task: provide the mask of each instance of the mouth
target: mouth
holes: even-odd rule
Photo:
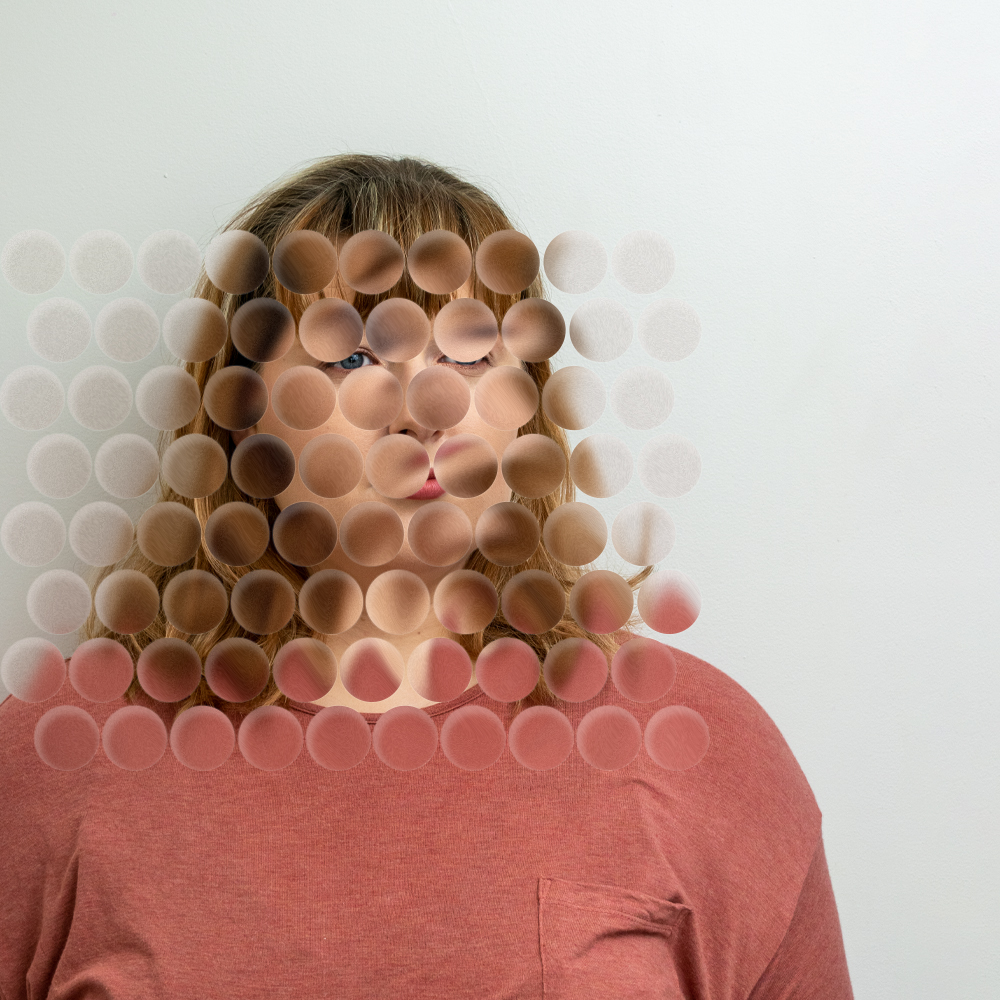
[[[438,483],[432,467],[429,472],[428,477],[423,487],[415,493],[405,499],[433,499],[444,495],[445,491]]]

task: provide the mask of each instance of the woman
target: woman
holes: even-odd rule
[[[369,293],[342,279],[350,237],[373,230],[391,235],[409,255],[420,235],[442,229],[459,235],[474,252],[491,235],[514,227],[493,199],[441,169],[416,160],[343,155],[322,161],[266,192],[230,223],[259,237],[277,264],[283,238],[302,229],[324,234],[340,253],[340,276],[316,291],[292,292],[270,275],[250,293],[223,293],[204,276],[195,293],[219,305],[234,331],[211,360],[187,364],[206,401],[193,421],[170,437],[204,434],[226,449],[230,470],[220,488],[203,498],[164,488],[161,499],[193,509],[206,539],[189,563],[165,568],[136,551],[99,575],[137,568],[165,594],[167,582],[190,567],[223,579],[233,604],[212,630],[187,634],[162,615],[143,631],[119,636],[92,615],[83,638],[113,636],[137,654],[163,638],[182,639],[208,661],[235,639],[260,648],[277,667],[281,650],[302,639],[321,642],[339,660],[337,686],[313,699],[289,699],[270,674],[263,689],[240,688],[239,665],[220,675],[251,696],[222,698],[204,676],[190,695],[172,706],[152,701],[135,680],[123,699],[95,705],[64,689],[59,700],[84,707],[101,724],[124,704],[141,703],[175,726],[189,710],[215,704],[241,729],[240,750],[209,771],[185,767],[168,752],[151,770],[123,770],[101,755],[75,773],[46,768],[31,748],[33,727],[47,705],[3,704],[3,785],[15,820],[2,836],[4,910],[0,920],[0,997],[180,996],[777,997],[807,988],[812,996],[851,997],[815,798],[780,734],[754,700],[733,681],[696,657],[671,649],[677,677],[667,696],[637,704],[608,684],[584,703],[557,699],[540,673],[535,689],[519,700],[492,700],[471,676],[465,691],[441,701],[424,697],[403,681],[403,664],[430,639],[458,641],[479,667],[490,641],[515,638],[543,656],[562,639],[587,639],[610,659],[629,632],[586,632],[568,610],[535,628],[514,628],[538,612],[531,598],[468,616],[490,584],[501,594],[518,573],[542,571],[568,595],[585,568],[556,560],[543,543],[519,560],[483,555],[511,550],[479,527],[499,503],[527,508],[542,533],[554,510],[574,498],[568,475],[540,498],[512,492],[501,467],[489,484],[440,493],[429,471],[468,467],[448,461],[474,434],[503,457],[517,437],[540,434],[568,456],[564,434],[539,407],[527,423],[511,428],[470,406],[461,420],[415,418],[413,410],[441,398],[410,390],[438,368],[442,386],[475,385],[498,368],[521,369],[540,392],[549,376],[548,362],[519,360],[500,337],[481,358],[445,354],[442,310],[460,298],[484,303],[500,324],[516,303],[543,296],[539,277],[518,293],[493,292],[478,270],[452,292],[424,291],[407,271],[390,287]],[[442,719],[441,748],[463,749],[448,719],[459,709],[482,706],[502,720],[514,752],[515,719],[525,705],[557,707],[588,754],[587,713],[625,712],[643,726],[666,704],[686,705],[707,720],[712,744],[697,767],[668,771],[641,752],[625,766],[601,770],[572,753],[556,767],[521,766],[559,727],[516,743],[527,755],[504,754],[483,768],[456,767],[441,755],[392,766],[392,739],[379,741],[378,719],[390,708],[426,709],[421,718]],[[242,738],[241,718],[271,705],[309,726],[328,707],[358,711],[375,732],[375,749],[347,768],[320,766],[304,752],[274,771],[251,765],[253,742]],[[211,403],[210,379],[232,365],[254,368],[274,403],[277,380],[300,368],[321,368],[341,403],[324,423],[296,428],[269,409],[248,426]],[[344,461],[317,465],[317,478],[395,446],[425,450],[427,479],[412,491],[368,462],[362,474],[316,493],[297,478],[272,496],[246,490],[254,468],[247,449],[265,445],[301,456],[318,441]],[[409,298],[436,325],[422,349],[390,361],[372,349],[372,313],[388,298]],[[320,506],[339,527],[339,544],[318,563],[299,564],[281,554],[279,517]],[[299,330],[289,350],[262,363],[236,350],[233,337],[259,358],[278,353],[232,325],[239,308],[264,297],[288,308]],[[212,548],[213,531],[230,503],[250,504],[264,514],[272,537],[261,557],[244,562]],[[309,347],[307,310],[342,309],[339,299],[368,321],[365,339],[343,358],[318,359]],[[293,614],[273,631],[246,628],[267,612],[235,600],[244,577],[273,586],[269,610],[290,587],[298,597]],[[366,596],[366,610],[331,627],[315,628],[331,600],[310,614],[309,588],[349,586],[350,577]],[[394,391],[397,378],[401,405],[380,423],[369,387]],[[431,561],[417,556],[441,531],[419,532],[419,519],[454,527]],[[469,732],[489,733],[485,712]],[[479,547],[462,536],[463,513]],[[350,373],[380,367],[363,382]]]

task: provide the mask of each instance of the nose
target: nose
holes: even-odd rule
[[[401,433],[413,436],[426,446],[438,441],[443,432],[426,428],[417,422],[410,412],[407,403],[407,390],[412,379],[417,373],[428,366],[422,356],[407,362],[387,365],[399,381],[403,392],[403,404],[401,410],[385,429],[385,434]]]

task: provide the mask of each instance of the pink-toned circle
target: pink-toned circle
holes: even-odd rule
[[[430,460],[425,446],[416,438],[403,434],[388,434],[379,438],[369,447],[365,460],[364,471],[374,489],[385,497],[400,499],[406,498],[421,489],[427,480],[430,467]]]
[[[475,394],[475,406],[481,418],[493,428],[510,430],[517,429],[529,422],[536,412],[539,404],[539,394],[534,379],[523,369],[510,365],[501,365],[486,372],[477,384]]]
[[[543,663],[543,675],[550,690],[564,701],[576,703],[587,701],[597,696],[605,686],[608,674],[608,661],[602,650],[590,640],[582,637],[569,637],[558,641],[548,650]]]
[[[364,566],[376,566],[385,564],[397,556],[401,550],[404,538],[404,528],[398,513],[391,507],[379,501],[369,501],[355,504],[344,514],[339,528],[340,545],[347,557],[356,564]]]
[[[40,703],[54,696],[60,689],[67,675],[67,665],[62,653],[54,643],[39,637],[30,637],[15,641],[4,654],[0,668],[0,678],[3,684],[14,697],[28,703]]]
[[[576,736],[578,751],[586,762],[599,770],[616,770],[626,766],[637,756],[642,746],[643,736],[641,725],[635,717],[625,709],[615,705],[603,705],[595,708],[584,716],[578,726]]]
[[[349,423],[361,429],[376,430],[388,426],[399,414],[403,404],[403,391],[397,377],[382,365],[365,365],[350,372],[341,384],[338,396],[340,410]]]
[[[312,637],[298,637],[282,645],[275,656],[272,665],[272,673],[276,685],[281,692],[293,700],[303,702],[315,702],[329,693],[336,681],[337,663],[335,655],[328,645]]]
[[[363,339],[364,327],[362,317],[355,307],[341,298],[328,297],[311,303],[303,312],[298,325],[299,339],[305,351],[316,360],[331,363],[341,361],[351,356],[357,349]]]
[[[139,771],[152,767],[164,756],[168,743],[168,735],[166,727],[161,718],[151,709],[138,705],[130,705],[118,709],[107,718],[102,731],[102,744],[106,755],[116,766],[124,770]]]
[[[494,619],[499,603],[495,586],[484,574],[469,569],[458,569],[448,574],[438,583],[433,596],[433,607],[439,622],[448,630],[457,634],[470,634],[481,631]]]
[[[434,754],[438,744],[438,730],[432,718],[421,709],[405,705],[395,707],[383,713],[377,722],[372,733],[374,751],[382,762],[395,770],[407,771],[416,769],[426,764]]]
[[[155,700],[166,703],[177,703],[192,694],[199,685],[202,674],[202,663],[199,653],[188,643],[176,637],[164,637],[155,640],[143,648],[136,663],[136,673],[142,689]]]
[[[365,294],[379,294],[392,288],[402,275],[405,259],[403,251],[398,242],[387,233],[377,230],[366,230],[355,233],[345,242],[340,251],[339,268],[342,278],[349,287]]]
[[[538,771],[549,770],[564,762],[573,750],[574,736],[572,724],[563,712],[551,706],[540,705],[527,708],[514,718],[509,727],[508,742],[511,754],[523,767]]]
[[[379,358],[388,362],[404,362],[413,359],[426,347],[430,337],[431,323],[423,309],[409,298],[393,297],[382,301],[373,308],[366,321],[365,328],[368,344]]]
[[[614,654],[611,665],[611,676],[616,687],[626,698],[639,703],[646,703],[664,696],[674,684],[677,671],[676,660],[669,646],[652,638],[641,636],[633,636],[621,645]]]
[[[470,519],[460,507],[447,501],[438,500],[420,506],[411,517],[407,529],[407,540],[413,554],[424,563],[434,566],[445,566],[454,564],[468,554],[474,543],[474,534]]]
[[[406,405],[411,415],[421,426],[434,430],[447,429],[459,423],[468,413],[471,397],[467,380],[452,368],[436,365],[417,372],[409,382],[406,392]]]
[[[495,450],[486,440],[476,434],[464,433],[446,439],[439,445],[434,457],[434,469],[436,478],[443,489],[453,496],[466,499],[482,495],[493,485],[499,470],[499,464]]]
[[[271,404],[277,418],[288,427],[299,430],[312,430],[326,423],[332,415],[336,406],[336,391],[333,381],[319,369],[306,365],[297,365],[287,369],[279,375],[271,389]]]
[[[501,326],[501,336],[504,344],[511,353],[521,361],[532,362],[541,362],[549,359],[559,351],[565,339],[566,324],[562,313],[554,303],[542,298],[528,298],[515,303],[505,314]]]
[[[478,656],[475,665],[476,679],[482,691],[495,701],[507,703],[516,701],[529,695],[537,685],[540,669],[538,656],[534,649],[522,640],[512,637],[501,637],[486,644]]]
[[[506,744],[506,734],[503,723],[495,713],[484,706],[474,705],[463,705],[448,715],[440,731],[440,743],[443,755],[455,766],[466,771],[479,771],[494,765],[502,754]]]
[[[337,498],[351,492],[360,481],[364,470],[364,459],[358,447],[348,438],[342,435],[330,433],[317,436],[308,441],[301,449],[298,460],[299,476],[308,490],[317,496],[328,498]]]
[[[606,570],[594,570],[584,574],[574,583],[569,596],[569,609],[573,617],[586,631],[596,634],[607,634],[618,631],[625,625],[631,616],[634,604],[633,590],[620,574]]]
[[[211,690],[221,698],[229,702],[240,703],[248,701],[260,693],[267,684],[270,671],[267,655],[259,645],[243,637],[231,637],[217,642],[207,654],[204,665],[204,675]]]
[[[302,728],[297,718],[290,711],[275,705],[265,705],[252,710],[241,722],[237,736],[240,752],[250,765],[264,771],[280,770],[292,764],[299,757],[304,741]]]
[[[407,661],[407,677],[411,687],[423,698],[436,702],[448,701],[461,695],[468,687],[473,671],[472,661],[467,651],[454,640],[444,637],[432,637],[415,647]]]
[[[548,495],[557,489],[565,477],[568,465],[565,455],[555,440],[546,435],[533,433],[519,435],[505,448],[501,460],[501,472],[505,481],[515,493],[526,498],[537,499]]]
[[[299,612],[308,626],[321,634],[339,634],[352,627],[359,619],[363,610],[364,602],[362,590],[355,579],[343,571],[332,569],[325,569],[311,574],[301,588],[298,597]]]
[[[447,230],[438,229],[426,232],[415,240],[406,255],[406,266],[411,279],[417,287],[433,294],[448,294],[460,288],[470,277],[472,268],[472,253],[467,243],[457,234]]]
[[[495,314],[487,305],[478,299],[463,297],[448,302],[437,314],[433,323],[433,334],[436,345],[445,355],[455,361],[468,363],[480,360],[490,352],[495,345],[499,336],[499,328]]]
[[[669,634],[678,633],[690,627],[699,616],[701,608],[701,598],[699,590],[691,578],[675,569],[663,569],[653,573],[641,584],[637,598],[637,607],[642,620],[655,631]]]
[[[54,769],[66,771],[76,770],[88,764],[93,758],[100,744],[100,731],[96,722],[84,709],[70,705],[58,705],[45,712],[37,722],[34,731],[34,745],[41,760]]]
[[[236,735],[232,723],[223,712],[211,706],[198,705],[184,711],[173,722],[169,736],[170,747],[175,757],[183,766],[200,771],[212,770],[224,764],[231,756],[236,744]]]
[[[516,574],[504,585],[501,595],[501,608],[508,623],[517,630],[529,634],[541,634],[554,628],[564,616],[566,605],[566,596],[561,584],[553,575],[543,570],[527,569]]]
[[[420,577],[410,571],[399,569],[391,569],[380,574],[370,583],[365,596],[365,608],[373,624],[382,631],[394,635],[404,635],[415,631],[426,619],[430,609],[431,599],[426,585]]]
[[[362,714],[347,706],[329,706],[322,709],[311,719],[306,730],[305,740],[309,754],[317,764],[329,770],[348,770],[362,761],[369,751],[372,741],[370,728]]]
[[[82,697],[92,702],[105,703],[121,697],[132,682],[134,670],[131,654],[120,642],[107,637],[97,637],[81,643],[70,657],[68,671],[71,684]]]
[[[684,770],[696,766],[706,754],[710,743],[709,727],[701,714],[683,705],[671,705],[661,709],[652,716],[646,726],[644,741],[647,752],[651,759],[661,767],[670,770]]]
[[[405,664],[401,654],[394,644],[386,640],[374,637],[366,637],[353,642],[343,654],[340,661],[340,672],[344,687],[352,696],[360,700],[375,703],[385,700],[397,691],[405,672]]]
[[[484,239],[477,249],[475,256],[475,265],[478,278],[492,291],[506,295],[517,294],[527,288],[539,274],[540,256],[535,244],[524,234],[512,229],[495,231]]]

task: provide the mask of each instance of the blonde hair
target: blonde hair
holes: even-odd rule
[[[317,230],[336,243],[361,230],[381,230],[393,236],[406,251],[424,231],[448,229],[462,237],[473,252],[494,231],[515,228],[502,208],[487,193],[436,165],[418,159],[347,154],[322,159],[275,183],[252,200],[224,228],[251,231],[272,251],[282,237],[297,229]],[[246,632],[229,611],[216,629],[195,636],[177,631],[161,612],[148,628],[129,636],[112,632],[98,619],[94,608],[80,632],[84,638],[114,637],[136,656],[157,638],[178,637],[191,643],[203,660],[216,643],[238,635],[258,642],[271,662],[281,646],[299,636],[322,638],[305,623],[297,610],[288,624],[277,632],[259,636]],[[287,563],[270,544],[262,557],[251,565],[235,567],[220,562],[201,546],[191,561],[167,568],[149,561],[134,542],[128,554],[116,564],[98,568],[91,579],[92,593],[109,573],[126,568],[140,570],[156,584],[160,595],[172,577],[190,568],[205,569],[220,578],[229,592],[243,575],[257,569],[271,569],[289,580],[297,594],[309,576],[308,569]],[[534,636],[512,629],[499,609],[495,618],[481,633],[453,636],[474,659],[489,641],[511,635],[531,645],[541,658],[554,643],[566,637],[587,637],[610,657],[618,646],[613,635],[590,634],[566,613],[553,630]],[[477,548],[470,555],[465,566],[487,576],[499,592],[514,574],[528,568],[546,570],[561,583],[567,595],[586,568],[563,565],[541,546],[521,565],[504,568],[488,561]],[[202,271],[193,294],[219,305],[228,321],[242,303],[257,297],[273,297],[288,307],[297,322],[313,298],[291,293],[277,282],[272,272],[252,294],[236,295],[220,292]],[[222,486],[210,496],[194,500],[178,495],[161,480],[158,501],[173,501],[193,509],[203,528],[212,512],[227,502],[240,501],[258,506],[272,526],[280,510],[274,499],[259,500],[242,493],[228,474]],[[409,297],[432,317],[453,296],[430,294],[417,287],[406,272],[391,291],[376,295],[356,294],[354,304],[364,319],[378,303],[391,295]],[[202,406],[192,422],[175,431],[161,432],[157,445],[160,456],[175,439],[194,432],[216,439],[229,456],[234,446],[229,431],[214,424]],[[520,295],[501,295],[487,288],[473,271],[471,293],[489,306],[501,322],[506,311],[520,299],[546,296],[540,274]],[[259,371],[260,365],[242,357],[228,338],[222,350],[209,361],[184,365],[203,391],[211,376],[229,364],[242,363]],[[568,474],[549,496],[534,500],[512,494],[510,499],[527,507],[542,526],[556,506],[574,500],[575,490]],[[518,434],[543,434],[554,440],[569,459],[567,435],[538,408],[532,419],[518,430]],[[194,705],[225,705],[201,677],[198,688],[177,706],[178,713]],[[534,690],[515,705],[515,715],[528,705],[558,703],[541,674]],[[289,703],[271,678],[260,695],[238,707],[246,712],[262,705]],[[540,391],[552,372],[547,362],[522,364]],[[648,565],[627,581],[633,589],[654,569]],[[134,701],[141,689],[135,678],[125,697]],[[639,624],[634,615],[625,629]]]

